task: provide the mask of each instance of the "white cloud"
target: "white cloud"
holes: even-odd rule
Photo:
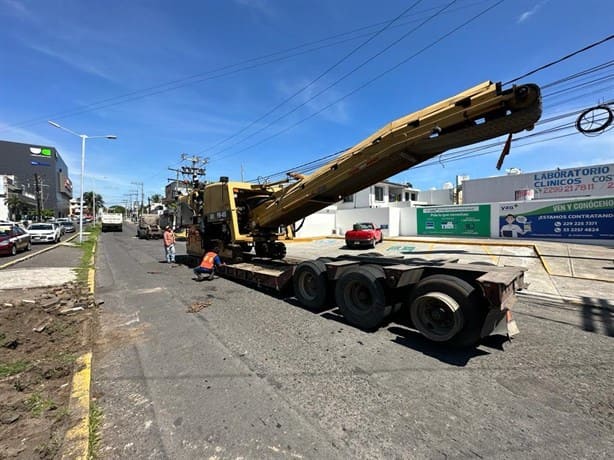
[[[235,0],[235,3],[243,7],[248,7],[260,12],[267,16],[271,17],[275,16],[275,12],[273,7],[268,0]]]
[[[30,14],[29,12],[23,3],[16,0],[1,0],[0,3],[6,6],[6,9],[2,8],[7,15],[15,16],[22,18],[29,18]]]
[[[26,43],[26,46],[33,50],[69,65],[74,68],[85,73],[96,76],[111,82],[117,83],[120,81],[115,79],[109,74],[108,74],[93,64],[86,62],[82,56],[76,56],[54,50],[42,45],[31,43]]]
[[[527,11],[523,12],[520,16],[517,21],[518,24],[522,23],[526,21],[532,16],[536,14],[547,2],[548,4],[548,0],[544,0],[536,4],[534,7]]]

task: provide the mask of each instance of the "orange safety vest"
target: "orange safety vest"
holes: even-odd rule
[[[215,252],[210,252],[206,253],[200,265],[200,267],[211,270],[213,268],[214,264],[214,260],[217,255]]]

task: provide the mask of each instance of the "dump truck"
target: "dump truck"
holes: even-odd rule
[[[139,219],[137,229],[137,236],[142,239],[162,238],[163,234],[163,231],[160,226],[160,216],[157,214],[142,214]]]
[[[119,231],[119,232],[123,231],[123,215],[120,213],[102,213],[101,218],[101,232],[114,231]]]
[[[223,176],[218,182],[198,184],[184,200],[193,212],[193,221],[187,236],[187,254],[197,260],[207,248],[216,247],[227,263],[218,272],[231,279],[293,295],[298,303],[308,308],[317,309],[336,306],[348,323],[365,330],[375,330],[395,313],[403,310],[413,327],[432,341],[462,345],[473,344],[486,335],[503,332],[511,335],[517,332],[510,310],[517,290],[524,288],[523,269],[458,263],[458,259],[434,260],[399,257],[385,257],[374,253],[329,257],[325,254],[314,260],[288,260],[284,241],[293,237],[296,222],[358,191],[434,157],[447,150],[468,145],[507,134],[508,138],[502,157],[508,152],[512,134],[531,129],[541,116],[541,97],[538,85],[526,84],[504,89],[501,84],[487,81],[452,97],[393,121],[308,176],[288,172],[288,178],[274,183],[234,182]]]

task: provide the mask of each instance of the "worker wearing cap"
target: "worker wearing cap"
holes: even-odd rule
[[[171,227],[167,225],[164,232],[163,236],[163,240],[165,253],[166,263],[175,263],[175,235]]]

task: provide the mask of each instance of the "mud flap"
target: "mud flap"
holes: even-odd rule
[[[502,311],[500,310],[492,309],[488,314],[484,322],[480,335],[482,338],[491,335],[502,335],[507,337],[510,339],[519,333],[519,330],[510,310],[506,309]]]

